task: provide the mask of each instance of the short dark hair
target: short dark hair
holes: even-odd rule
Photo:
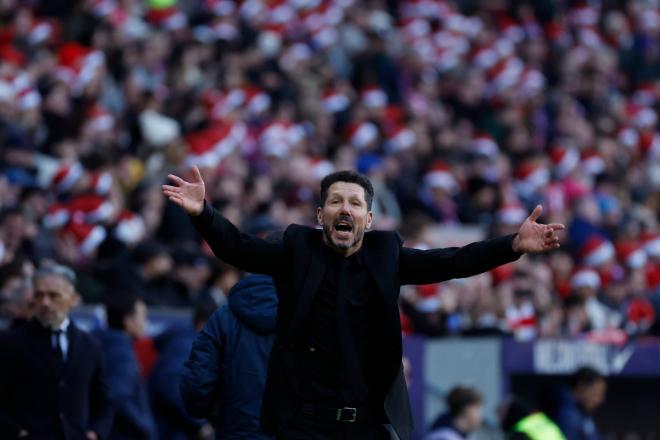
[[[341,171],[335,172],[324,177],[321,182],[320,201],[320,206],[323,207],[327,199],[329,187],[336,182],[344,182],[358,184],[364,189],[366,203],[368,210],[371,210],[374,194],[374,189],[369,179],[364,175],[354,171],[348,170]]]
[[[468,406],[481,403],[482,401],[482,397],[476,389],[465,386],[456,386],[450,391],[446,397],[446,402],[449,409],[449,413],[454,417],[459,416]]]
[[[136,310],[136,305],[142,299],[137,295],[130,292],[117,292],[109,295],[105,302],[105,308],[108,327],[112,329],[124,330],[124,319],[134,314]]]
[[[597,370],[591,367],[583,366],[576,370],[573,374],[570,379],[570,384],[571,388],[575,389],[581,386],[590,386],[600,381],[605,380],[605,376]]]

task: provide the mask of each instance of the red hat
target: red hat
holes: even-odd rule
[[[243,87],[243,91],[245,95],[245,102],[248,113],[254,115],[260,114],[267,110],[270,106],[271,102],[269,95],[259,88],[251,86]]]
[[[576,289],[587,287],[594,289],[598,289],[601,285],[601,280],[599,274],[595,270],[586,267],[582,267],[575,270],[570,279],[570,284],[571,288]]]
[[[362,149],[378,139],[379,135],[378,127],[373,123],[365,121],[360,123],[354,123],[350,125],[347,130],[348,140],[352,145],[358,149]]]
[[[244,140],[246,132],[245,124],[239,123],[232,124],[223,122],[201,131],[192,133],[185,137],[188,148],[188,156],[185,162],[190,166],[196,165],[203,167],[215,167],[219,161],[229,154]]]
[[[550,174],[546,168],[533,161],[525,161],[515,169],[514,174],[516,181],[516,185],[521,195],[527,195],[533,193],[542,188],[550,181]]]
[[[43,223],[46,228],[56,229],[62,227],[69,221],[70,217],[70,213],[67,206],[64,204],[55,202],[48,209],[43,219]]]
[[[647,255],[653,258],[660,258],[660,233],[649,232],[642,235],[641,239],[643,243],[644,249]]]
[[[52,178],[51,184],[55,189],[56,191],[61,193],[70,190],[78,181],[83,176],[84,170],[81,164],[77,162],[74,163],[60,166]]]
[[[523,206],[519,203],[515,202],[506,202],[497,210],[496,215],[497,222],[501,224],[512,225],[518,225],[524,222],[527,217],[527,212]]]
[[[145,237],[146,229],[144,222],[141,216],[133,212],[127,210],[123,210],[118,219],[114,233],[117,238],[123,242],[129,244],[134,244],[140,242]]]
[[[578,152],[575,148],[565,147],[557,145],[550,150],[550,156],[551,158],[558,177],[562,178],[568,175],[576,168],[580,161],[580,156]]]
[[[449,167],[444,162],[438,161],[433,164],[429,171],[425,174],[424,181],[424,185],[428,188],[441,188],[450,193],[453,193],[458,190],[458,184]]]
[[[2,62],[15,65],[16,67],[20,67],[24,66],[25,62],[25,55],[10,44],[2,44],[0,47],[0,62]]]
[[[606,168],[606,164],[603,158],[597,151],[593,150],[587,150],[582,153],[581,158],[581,167],[586,173],[594,175],[602,173]]]
[[[84,223],[70,222],[66,227],[61,230],[60,235],[64,237],[71,237],[77,245],[82,255],[87,256],[91,255],[98,247],[102,243],[106,236],[106,231],[101,225],[92,225]]]
[[[658,99],[659,93],[658,89],[653,83],[647,82],[641,82],[638,86],[633,95],[633,100],[636,104],[649,107],[654,105]]]
[[[73,198],[68,204],[68,208],[74,221],[80,222],[97,223],[106,221],[112,218],[115,212],[115,209],[112,203],[108,200],[102,197],[95,195],[84,195]]]
[[[115,121],[113,116],[105,110],[102,106],[97,104],[92,106],[88,112],[89,123],[91,127],[94,132],[98,132],[107,131],[112,129]]]
[[[388,101],[387,96],[383,90],[377,86],[371,85],[363,88],[361,92],[361,96],[362,102],[366,107],[371,108],[381,108],[386,106]]]
[[[107,195],[111,188],[113,183],[113,179],[112,174],[106,171],[96,171],[91,174],[90,181],[90,185],[91,187],[97,195],[103,196]]]
[[[350,104],[350,99],[344,94],[332,89],[326,89],[323,94],[323,103],[325,110],[329,113],[333,113],[340,112],[347,109]]]
[[[489,158],[494,158],[498,156],[499,152],[499,148],[493,137],[489,134],[484,132],[476,133],[472,141],[471,146],[471,151],[476,154],[480,154]]]
[[[401,124],[397,124],[391,128],[386,145],[389,152],[398,152],[410,149],[414,146],[416,138],[415,133],[407,127]]]
[[[177,6],[170,6],[172,7],[160,8],[151,8],[147,13],[145,19],[149,22],[155,25],[171,31],[182,29],[187,25],[187,18],[185,14],[178,10]]]
[[[597,235],[593,235],[587,239],[579,251],[579,256],[584,264],[590,267],[597,267],[611,260],[615,255],[615,250],[612,243]]]
[[[642,267],[646,264],[647,256],[641,244],[639,243],[628,241],[620,241],[616,243],[616,252],[620,262],[628,267],[632,269],[637,269]]]

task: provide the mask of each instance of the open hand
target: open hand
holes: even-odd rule
[[[204,205],[205,187],[202,177],[198,168],[194,165],[193,170],[193,180],[190,182],[186,181],[179,177],[171,174],[167,177],[176,185],[162,185],[163,193],[169,200],[183,208],[189,215],[195,216],[201,214]]]
[[[546,225],[535,222],[540,216],[542,212],[542,206],[538,204],[529,217],[522,224],[513,242],[513,251],[523,253],[533,253],[546,251],[560,247],[559,238],[556,232],[565,229],[565,225],[556,223]]]

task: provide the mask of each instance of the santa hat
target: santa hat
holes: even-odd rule
[[[152,4],[145,17],[148,22],[170,31],[174,31],[182,29],[187,25],[187,16],[183,13],[174,5],[177,2],[167,2],[172,4],[171,6],[161,7],[155,7]]]
[[[445,190],[450,193],[455,193],[458,189],[458,185],[449,167],[444,163],[439,161],[434,163],[424,177],[424,184],[428,189],[440,188]]]
[[[133,212],[127,210],[123,210],[119,217],[114,231],[115,237],[127,244],[134,244],[140,242],[145,237],[146,229],[144,222],[141,216]]]
[[[92,225],[85,223],[72,222],[60,231],[61,236],[72,238],[77,245],[82,255],[86,256],[90,256],[98,247],[102,243],[106,236],[105,228],[99,225]]]
[[[363,87],[361,94],[361,99],[363,104],[368,108],[381,108],[386,106],[388,101],[387,95],[385,93],[382,89],[374,85]]]
[[[496,211],[496,219],[499,224],[514,225],[518,225],[524,222],[527,217],[527,212],[521,204],[513,202],[509,202],[504,204]]]
[[[95,195],[84,195],[73,198],[69,203],[68,206],[72,219],[77,222],[97,223],[106,221],[112,218],[115,212],[115,209],[112,203],[108,200],[102,197]]]
[[[43,223],[45,227],[51,229],[55,229],[59,228],[63,226],[69,221],[70,217],[70,213],[67,206],[64,204],[55,202],[48,209],[43,219]]]
[[[62,193],[70,190],[78,181],[83,176],[84,170],[81,164],[77,162],[60,166],[53,176],[51,184],[57,192]]]
[[[107,131],[112,129],[115,121],[113,116],[104,108],[100,105],[97,104],[92,106],[88,112],[89,123],[92,130],[97,133]]]
[[[641,244],[630,241],[618,241],[615,246],[618,259],[623,264],[632,269],[637,269],[642,267],[646,264],[647,256]]]
[[[323,94],[323,105],[325,109],[328,113],[335,113],[340,112],[345,110],[349,107],[350,103],[350,99],[344,94],[332,89],[327,89]]]
[[[63,44],[59,47],[57,52],[58,60],[57,76],[65,82],[72,85],[73,89],[76,93],[80,92],[81,87],[87,84],[96,74],[98,70],[105,62],[105,58],[103,52],[97,50],[93,50],[76,42],[68,42]]]
[[[598,289],[601,285],[601,281],[600,276],[595,270],[589,268],[583,267],[575,270],[570,279],[570,285],[572,289],[578,289],[586,287],[594,289]]]
[[[44,19],[34,19],[28,35],[28,40],[30,44],[37,45],[58,40],[61,33],[61,28],[58,22],[54,20]]]
[[[312,176],[315,180],[320,181],[326,176],[330,174],[335,170],[334,166],[331,161],[327,160],[328,159],[317,157],[319,158],[310,158],[309,163]]]
[[[615,255],[615,250],[612,243],[597,235],[593,235],[588,238],[580,249],[579,254],[582,262],[589,267],[597,267],[611,260]]]
[[[649,107],[654,105],[656,103],[658,96],[658,89],[653,83],[643,82],[638,85],[635,91],[632,98],[635,103],[641,106]]]
[[[524,71],[524,64],[519,58],[511,57],[501,61],[495,66],[488,71],[488,78],[490,82],[490,90],[491,94],[496,94],[513,86],[518,84],[520,78]]]
[[[248,113],[253,115],[257,115],[262,113],[267,110],[270,106],[271,102],[269,95],[262,90],[256,87],[248,86],[243,89],[245,96],[245,102]]]
[[[41,95],[35,88],[31,87],[27,87],[17,92],[15,97],[18,103],[19,108],[23,111],[26,111],[34,109],[40,106],[42,101]]]
[[[348,140],[352,145],[358,149],[362,149],[378,139],[379,135],[378,127],[373,123],[364,121],[364,122],[350,124],[347,130]]]
[[[390,131],[386,145],[388,152],[398,152],[410,149],[414,146],[416,137],[414,132],[406,126],[397,124]]]
[[[622,127],[617,134],[617,139],[619,143],[626,147],[630,149],[637,148],[640,142],[640,138],[639,134],[635,128],[629,127]]]
[[[178,122],[171,118],[165,116],[153,110],[146,110],[139,115],[139,123],[142,136],[149,145],[156,147],[161,147],[165,146],[180,136],[180,128]]]
[[[643,242],[644,250],[649,257],[656,258],[660,258],[660,233],[646,233],[641,236]]]
[[[634,126],[641,129],[650,128],[656,125],[657,119],[657,113],[650,107],[640,105],[630,102],[625,107],[626,116],[627,116]]]
[[[521,195],[525,196],[530,195],[546,185],[550,179],[550,174],[546,168],[535,162],[531,161],[521,163],[515,170],[514,173],[516,180],[517,187]]]
[[[113,179],[112,174],[106,171],[96,171],[91,174],[90,179],[90,186],[93,191],[99,196],[103,196],[107,195],[111,188],[113,183]]]
[[[606,164],[604,160],[600,154],[595,150],[587,150],[582,153],[581,158],[580,164],[582,169],[587,173],[592,175],[596,175],[602,173],[606,168]]]
[[[185,162],[190,166],[196,165],[202,167],[215,167],[222,159],[233,151],[244,139],[246,132],[246,126],[242,123],[216,123],[215,125],[207,129],[189,134],[186,138],[186,142],[188,147],[188,156]]]
[[[574,148],[559,146],[555,146],[550,151],[550,156],[554,166],[557,175],[560,179],[565,177],[569,174],[576,168],[580,161],[580,156],[577,150]]]
[[[499,148],[493,137],[487,133],[477,133],[474,137],[471,144],[471,151],[476,154],[480,155],[485,156],[492,159],[497,157],[499,153]]]
[[[652,304],[647,299],[640,297],[636,297],[628,305],[627,315],[628,321],[637,324],[644,324],[649,327],[655,320],[655,310]]]

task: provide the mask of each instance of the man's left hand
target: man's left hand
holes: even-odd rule
[[[89,440],[99,440],[98,435],[93,431],[88,431],[86,434],[86,438]]]
[[[514,239],[512,247],[515,252],[522,253],[533,253],[542,252],[558,248],[560,247],[559,238],[556,232],[566,228],[563,224],[554,223],[546,225],[535,222],[540,216],[542,212],[542,206],[538,204],[529,217],[524,222],[519,229],[518,234]]]

